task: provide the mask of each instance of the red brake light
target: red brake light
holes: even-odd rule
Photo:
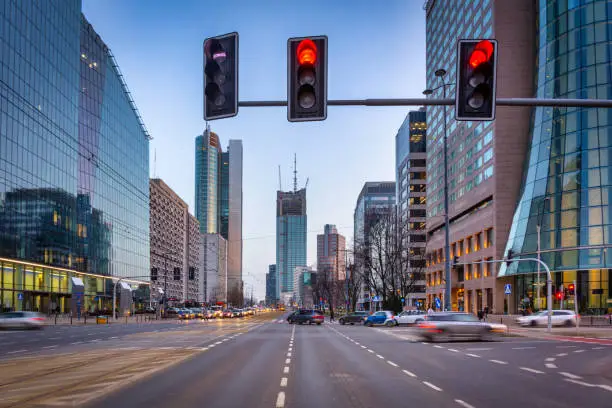
[[[39,321],[44,321],[45,319],[46,318],[39,317],[36,317],[32,318],[32,320]]]
[[[481,64],[489,60],[493,52],[493,46],[491,42],[487,40],[483,40],[477,44],[469,58],[469,63],[472,68],[476,68]]]
[[[303,39],[299,44],[297,48],[297,56],[299,64],[302,65],[308,64],[309,65],[314,65],[317,59],[317,48],[315,44],[312,40],[308,39]]]

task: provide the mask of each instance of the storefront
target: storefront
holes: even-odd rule
[[[80,278],[84,282],[83,310],[92,313],[96,313],[112,310],[112,300],[113,280],[109,277],[78,272],[67,269],[50,267],[45,265],[29,263],[15,260],[0,258],[0,298],[2,311],[36,311],[47,314],[52,313],[69,313],[72,294],[72,277]],[[148,303],[148,282],[128,281],[136,295],[134,307],[137,309],[142,306],[138,303]]]

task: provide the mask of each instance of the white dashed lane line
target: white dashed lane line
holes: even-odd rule
[[[480,358],[481,356],[476,354],[468,353],[466,353],[466,355],[471,357]]]
[[[415,378],[417,377],[416,374],[413,373],[407,370],[402,370],[402,372],[411,377]]]
[[[437,391],[441,392],[443,390],[439,387],[438,387],[435,385],[426,381],[423,381],[423,384]]]
[[[494,363],[502,365],[506,365],[508,364],[507,362],[493,359],[490,359],[489,361]]]
[[[567,353],[560,353],[556,354],[557,357],[561,357],[566,356],[569,354]]]
[[[581,379],[582,377],[577,375],[566,372],[559,372],[559,374],[560,374],[571,379]]]
[[[582,349],[581,349],[579,350],[575,350],[572,352],[577,353],[581,353],[587,351]]]
[[[22,350],[18,350],[7,352],[7,354],[13,354],[26,352],[29,350],[24,349]]]
[[[550,358],[546,358],[545,361],[550,362],[552,362],[556,360],[556,358],[552,357],[548,357]]]
[[[551,363],[545,363],[545,366],[548,368],[552,369],[556,369],[558,367],[555,364]]]
[[[539,370],[534,369],[526,367],[518,367],[522,370],[538,374],[544,374],[544,372]]]
[[[285,404],[285,393],[282,391],[278,393],[276,404],[276,408],[283,408]]]
[[[287,366],[285,366],[283,370],[283,374],[284,372],[285,374],[289,373],[289,367]]]
[[[52,346],[47,346],[41,347],[44,349],[49,349],[58,347],[58,345],[50,345]]]
[[[457,399],[455,399],[455,403],[456,402],[460,405],[466,408],[475,408],[475,407],[461,400]]]
[[[376,354],[377,357],[381,359],[383,359],[385,358],[381,355],[380,354]]]
[[[398,367],[399,366],[395,363],[391,361],[387,361],[387,363],[394,367]]]

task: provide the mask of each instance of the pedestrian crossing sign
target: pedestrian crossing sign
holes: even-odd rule
[[[511,284],[505,284],[504,290],[504,294],[506,295],[510,295],[511,293]]]

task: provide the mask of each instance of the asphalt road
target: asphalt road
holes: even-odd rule
[[[229,321],[176,323],[165,326],[98,328],[118,331],[94,333],[102,336],[97,340],[88,335],[93,328],[56,329],[66,338],[81,329],[82,343],[71,342],[22,357],[17,354],[5,356],[0,363],[0,392],[3,396],[0,406],[66,406],[85,405],[91,407],[180,407],[203,406],[214,408],[255,407],[397,407],[401,406],[470,407],[611,407],[612,400],[612,345],[514,337],[492,342],[459,342],[436,344],[422,342],[411,328],[347,326],[326,323],[321,326],[296,326],[287,324],[278,314]],[[57,360],[65,363],[51,374],[46,372]],[[0,342],[16,335],[0,333]],[[81,367],[75,367],[84,357],[90,359]],[[29,368],[29,361],[35,361],[41,366]],[[16,367],[25,367],[15,374],[8,374]],[[53,331],[45,331],[48,337],[57,337]]]
[[[572,343],[515,337],[487,343],[469,342],[438,344],[422,343],[410,328],[368,328],[360,326],[343,326],[327,323],[321,326],[294,326],[278,321],[260,325],[240,337],[199,354],[180,364],[96,401],[92,407],[124,406],[129,407],[187,407],[197,405],[218,408],[247,406],[254,407],[395,407],[408,405],[446,407],[611,407],[612,398],[612,347],[604,345]]]

